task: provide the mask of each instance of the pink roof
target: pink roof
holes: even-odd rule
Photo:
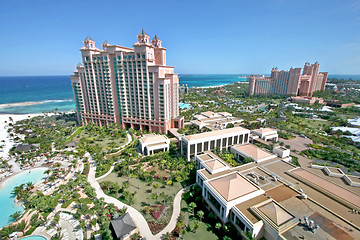
[[[353,204],[356,206],[360,207],[360,196],[341,187],[318,176],[301,168],[291,171],[291,172],[303,178],[324,189]]]
[[[226,201],[230,201],[248,194],[257,190],[259,189],[251,183],[245,178],[238,173],[236,171],[235,173],[213,180],[209,182],[214,188]]]
[[[294,218],[294,217],[273,201],[270,202],[260,207],[257,208],[262,212],[272,221],[278,226]]]
[[[275,131],[277,130],[270,128],[261,128],[263,129],[259,129],[253,130],[260,133],[263,133]]]
[[[271,154],[254,145],[250,144],[246,144],[242,145],[234,146],[234,148],[241,152],[242,152],[249,156],[255,160],[260,160],[274,155],[272,154]]]
[[[141,139],[143,143],[158,142],[167,140],[167,137],[163,135],[148,134],[141,138]]]
[[[224,167],[227,166],[218,160],[216,159],[212,160],[210,160],[205,162],[205,164],[211,168],[212,170],[216,170]]]
[[[206,116],[209,117],[213,116],[214,114],[214,112],[210,111],[205,111],[207,112],[202,112],[201,114]]]

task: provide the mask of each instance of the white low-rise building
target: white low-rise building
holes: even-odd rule
[[[258,136],[262,139],[266,141],[271,140],[279,141],[278,140],[278,135],[277,130],[270,128],[262,128],[253,130],[252,131],[251,133]]]
[[[284,148],[286,147],[278,146],[280,147],[276,147],[273,149],[273,153],[277,155],[277,156],[281,158],[285,158],[290,156],[290,149]]]
[[[226,129],[196,134],[183,136],[181,139],[181,153],[187,157],[185,158],[189,161],[196,156],[205,152],[214,150],[217,148],[221,149],[225,148],[227,149],[234,145],[241,144],[245,144],[249,142],[249,138],[250,132],[249,130],[241,127],[236,127],[232,128]]]
[[[239,161],[243,161],[246,158],[250,158],[256,162],[256,163],[264,161],[271,159],[278,157],[277,156],[266,151],[252,144],[246,144],[242,145],[238,145],[231,147],[230,151],[234,154],[235,158]]]
[[[147,134],[142,137],[139,141],[140,148],[142,153],[145,155],[151,155],[158,152],[167,151],[169,150],[170,142],[170,141],[165,135]]]

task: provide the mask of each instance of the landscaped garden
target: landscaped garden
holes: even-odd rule
[[[147,221],[152,232],[156,234],[167,225],[171,217],[173,209],[173,200],[176,194],[185,186],[194,182],[195,171],[194,167],[194,163],[189,163],[183,158],[177,156],[177,148],[172,144],[170,148],[170,152],[162,152],[154,155],[141,158],[134,157],[135,153],[131,153],[131,149],[128,149],[119,156],[124,160],[116,166],[114,172],[99,181],[102,188],[106,194],[114,197],[125,203],[129,204],[142,213]]]

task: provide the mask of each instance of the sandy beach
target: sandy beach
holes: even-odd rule
[[[28,118],[29,116],[32,117],[42,115],[41,113],[39,114],[0,114],[0,145],[4,147],[0,150],[0,157],[1,157],[7,160],[9,151],[14,145],[14,143],[10,137],[7,131],[8,129],[8,125],[11,121],[9,120],[10,116],[12,118],[14,122],[22,120]]]
[[[36,105],[44,103],[45,102],[19,102],[17,103],[12,103],[0,104],[0,109],[5,108],[16,107],[20,107],[27,106]]]

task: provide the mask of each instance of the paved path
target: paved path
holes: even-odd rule
[[[105,155],[104,158],[107,159],[107,158],[112,156],[117,155],[124,150],[124,147],[128,145],[132,140],[132,138],[130,134],[128,132],[127,135],[127,139],[128,139],[127,143],[124,144],[124,145],[119,148],[122,148],[118,151],[117,152]]]
[[[156,239],[160,239],[163,238],[166,233],[169,232],[173,231],[176,226],[177,221],[180,214],[181,209],[181,205],[182,195],[185,191],[185,189],[181,189],[176,195],[174,199],[173,206],[173,211],[171,219],[169,223],[162,231],[155,235]]]
[[[181,203],[182,195],[186,189],[181,189],[176,195],[174,199],[173,206],[173,211],[171,219],[169,223],[162,231],[155,235],[152,234],[148,225],[145,219],[141,213],[134,208],[126,204],[125,204],[113,197],[106,195],[101,188],[99,184],[96,180],[104,177],[111,173],[114,166],[111,166],[111,169],[104,175],[96,179],[95,177],[96,169],[96,164],[93,160],[91,156],[89,156],[90,161],[90,168],[88,177],[88,181],[95,191],[97,198],[104,198],[104,201],[108,203],[112,203],[119,208],[127,207],[127,211],[130,215],[137,226],[142,237],[147,240],[157,239],[161,239],[167,232],[171,232],[176,226],[177,221],[181,210]],[[123,147],[129,144],[132,140],[130,135],[128,133],[128,141]]]
[[[132,207],[127,205],[116,199],[112,197],[106,195],[102,190],[99,184],[96,180],[95,178],[96,166],[95,162],[91,159],[90,162],[90,169],[88,177],[88,181],[90,184],[95,190],[95,191],[97,198],[104,198],[104,201],[108,203],[112,203],[119,208],[127,207],[127,211],[130,215],[137,226],[143,238],[148,240],[155,239],[160,239],[153,236],[144,217],[143,218],[142,214]]]
[[[110,168],[108,172],[101,176],[95,179],[98,180],[99,180],[106,177],[107,176],[113,171],[114,167],[114,163],[113,163]]]

